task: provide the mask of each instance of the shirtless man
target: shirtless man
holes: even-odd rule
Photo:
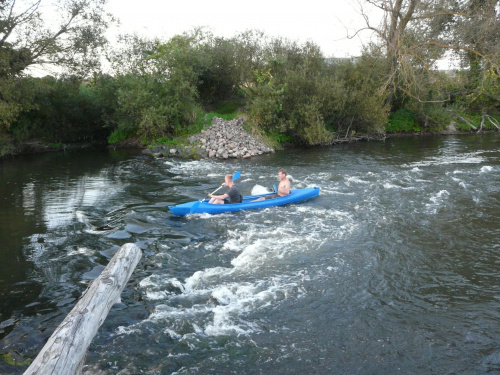
[[[291,194],[290,193],[290,182],[287,177],[287,173],[285,169],[280,169],[278,172],[278,177],[280,180],[280,182],[278,186],[277,193],[268,196],[262,197],[256,200],[257,201],[265,200],[270,199],[277,198]]]
[[[242,203],[242,196],[237,186],[234,184],[232,175],[228,174],[229,175],[225,175],[225,182],[221,185],[229,187],[229,189],[225,194],[221,195],[215,195],[209,194],[210,199],[209,203],[215,204],[219,204]]]

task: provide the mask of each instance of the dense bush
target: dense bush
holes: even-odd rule
[[[105,138],[107,131],[104,125],[102,113],[102,101],[96,90],[91,86],[83,83],[79,80],[74,78],[58,79],[51,77],[39,78],[30,78],[26,80],[30,88],[31,105],[20,112],[18,116],[11,126],[10,131],[18,140],[39,139],[47,142],[60,143],[91,141]]]
[[[280,43],[278,51],[271,51],[272,60],[267,61],[260,70],[255,71],[255,81],[244,89],[249,101],[247,105],[250,118],[269,133],[279,132],[289,136],[296,142],[309,145],[330,143],[334,136],[351,134],[357,132],[364,133],[382,131],[387,120],[387,107],[384,103],[385,97],[383,92],[378,92],[378,85],[376,81],[376,75],[362,64],[347,60],[326,60],[316,46],[307,44],[302,47],[292,44],[286,49]],[[286,54],[280,55],[284,50]]]
[[[357,59],[327,59],[314,43],[298,44],[282,38],[269,38],[259,32],[249,31],[230,39],[218,38],[199,29],[165,40],[124,36],[122,47],[109,52],[114,75],[95,74],[91,79],[82,80],[74,77],[58,78],[0,77],[0,134],[13,136],[18,140],[40,139],[50,142],[77,142],[104,139],[111,143],[132,139],[149,143],[162,139],[168,141],[197,132],[209,124],[213,116],[234,118],[238,109],[244,106],[250,124],[276,141],[308,145],[328,144],[335,139],[362,133],[436,131],[443,129],[454,118],[452,114],[479,113],[498,109],[499,81],[498,72],[492,68],[484,70],[473,86],[464,72],[449,73],[437,72],[430,77],[423,69],[413,72],[419,77],[417,97],[405,91],[403,83],[397,81],[391,92],[387,86],[387,58],[375,50],[366,52]],[[476,124],[478,120],[469,115],[470,122]],[[225,108],[215,108],[218,103],[224,103]],[[389,116],[390,107],[394,112]]]
[[[416,124],[415,119],[415,114],[407,109],[401,109],[389,115],[389,121],[386,129],[388,133],[413,132],[420,132],[420,127]]]

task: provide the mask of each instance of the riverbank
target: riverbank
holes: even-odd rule
[[[99,148],[103,148],[107,147],[107,141],[99,141],[80,143],[66,143],[68,144],[59,143],[55,144],[51,143],[44,143],[43,141],[33,140],[21,143],[8,138],[0,141],[0,160],[6,158],[27,154],[37,154],[55,152],[93,148],[94,147]]]
[[[228,121],[214,116],[212,124],[209,128],[181,141],[175,145],[166,145],[146,146],[138,139],[131,139],[110,145],[105,140],[81,143],[56,144],[33,140],[22,143],[16,142],[10,138],[0,139],[0,159],[26,154],[31,154],[66,151],[93,148],[91,147],[118,149],[143,149],[142,153],[154,157],[169,157],[189,159],[223,159],[240,158],[245,159],[260,155],[277,152],[276,148],[271,146],[274,142],[261,134],[251,134],[244,129],[244,117]],[[382,141],[388,138],[396,138],[407,137],[463,135],[496,133],[496,130],[466,131],[460,130],[451,124],[443,130],[435,132],[415,132],[381,133],[359,134],[334,138],[329,145],[333,146],[340,144],[371,141]]]

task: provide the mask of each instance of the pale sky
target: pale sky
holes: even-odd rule
[[[167,39],[199,26],[208,28],[214,35],[229,38],[249,29],[263,30],[268,37],[283,37],[301,43],[312,41],[320,47],[326,56],[342,57],[360,55],[361,43],[359,39],[348,40],[346,36],[348,27],[352,35],[354,29],[363,25],[361,17],[357,11],[358,7],[356,0],[253,0],[249,1],[229,0],[132,0],[109,0],[107,6],[108,11],[121,20],[120,33],[136,33],[143,36],[156,37]],[[109,34],[116,33],[117,29],[111,29]]]

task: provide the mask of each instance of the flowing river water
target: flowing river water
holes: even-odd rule
[[[122,301],[114,306],[90,347],[85,370],[87,374],[472,374],[500,373],[500,136],[493,134],[481,136],[415,137],[314,149],[295,149],[246,160],[233,161],[154,159],[133,152],[92,150],[21,157],[0,162],[0,354],[0,373],[21,374],[27,367],[8,364],[8,357],[18,361],[35,356],[87,287],[123,243],[136,243],[144,255],[122,294]],[[173,217],[166,206],[202,198],[222,183],[224,174],[242,171],[238,184],[244,194],[277,184],[277,169],[287,168],[293,188],[321,186],[319,198],[289,206],[211,216],[206,214]]]

